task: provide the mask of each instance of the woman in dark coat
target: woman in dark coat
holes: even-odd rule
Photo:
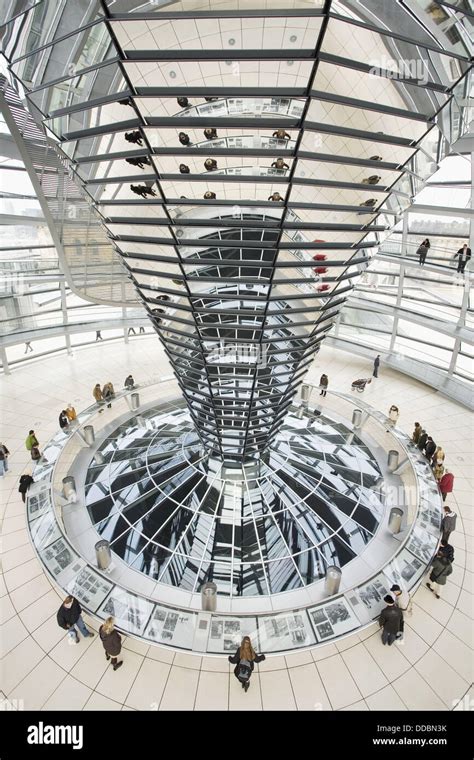
[[[434,559],[429,578],[433,586],[429,583],[426,584],[429,589],[435,594],[436,598],[440,599],[441,586],[445,585],[448,576],[453,572],[452,567],[452,563],[446,554],[440,550]]]
[[[117,658],[121,651],[121,635],[115,630],[113,617],[108,617],[99,629],[99,635],[102,641],[105,652],[106,659],[111,661],[114,671],[121,667],[123,663],[123,660],[117,661]]]
[[[20,477],[18,490],[21,494],[23,503],[27,502],[26,501],[26,493],[31,485],[34,481],[31,475],[27,473],[28,474],[24,474]]]
[[[257,655],[253,648],[249,636],[244,636],[242,641],[234,656],[229,656],[229,662],[236,665],[234,669],[234,675],[239,681],[246,692],[249,688],[250,676],[254,669],[254,664],[265,660],[265,654]]]

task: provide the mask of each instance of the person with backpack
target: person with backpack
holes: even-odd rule
[[[442,549],[440,548],[433,562],[429,579],[431,583],[427,582],[426,585],[435,595],[438,600],[440,597],[441,587],[445,585],[447,578],[453,571],[452,566],[452,562]]]
[[[41,458],[41,455],[39,449],[39,443],[36,437],[34,430],[30,430],[28,435],[25,441],[25,446],[28,451],[30,451],[31,457],[33,460],[37,460]]]
[[[26,494],[30,486],[34,483],[34,479],[32,477],[28,472],[20,476],[18,490],[21,494],[23,503],[27,502],[26,501]]]
[[[265,654],[256,655],[251,643],[250,637],[244,635],[241,644],[234,655],[228,657],[229,662],[236,665],[234,669],[234,675],[241,684],[246,693],[250,684],[250,678],[254,668],[254,664],[265,660]]]

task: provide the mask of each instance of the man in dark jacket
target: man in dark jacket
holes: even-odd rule
[[[454,562],[454,547],[450,544],[443,538],[442,538],[438,552],[442,556],[446,557],[450,563]]]
[[[388,595],[383,598],[387,605],[383,610],[379,618],[379,626],[383,628],[382,633],[382,643],[391,646],[396,639],[399,631],[402,627],[403,621],[403,612],[395,603],[395,601],[392,596]]]
[[[29,488],[34,482],[32,476],[28,473],[21,475],[19,482],[19,486],[18,490],[21,494],[23,503],[27,502],[26,501],[26,494]]]
[[[425,444],[424,451],[425,455],[428,460],[431,460],[436,450],[436,444],[433,440],[431,436],[428,436]]]
[[[426,431],[423,429],[422,430],[418,440],[418,447],[422,452],[425,447],[426,443],[428,439],[428,435]]]
[[[464,273],[465,267],[467,263],[471,257],[471,250],[466,243],[461,247],[455,255],[454,258],[458,257],[458,262],[457,273]]]
[[[67,631],[70,638],[74,640],[74,643],[79,643],[79,637],[75,626],[77,626],[84,637],[90,637],[95,636],[93,632],[89,631],[84,622],[81,615],[82,609],[79,603],[75,597],[68,595],[65,599],[58,611],[57,616],[57,621],[59,626]]]
[[[373,372],[373,377],[377,378],[378,376],[378,371],[380,363],[380,355],[377,355],[374,361]]]

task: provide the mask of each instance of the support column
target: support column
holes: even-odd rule
[[[67,352],[68,354],[72,354],[71,341],[68,328],[68,316],[66,296],[66,291],[64,279],[59,282],[60,286],[61,300],[61,307],[63,318],[63,322],[65,329],[64,329]]]
[[[408,210],[403,211],[403,223],[401,247],[401,258],[399,274],[399,279],[396,303],[396,308],[401,307],[404,286],[405,264],[403,260],[407,253],[408,237]],[[392,333],[389,347],[389,351],[393,353],[396,341],[399,318],[397,313],[395,312],[393,319]]]
[[[6,348],[2,345],[0,348],[0,355],[3,367],[4,374],[7,375],[11,374],[7,358]]]

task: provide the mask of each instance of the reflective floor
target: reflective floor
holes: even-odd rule
[[[247,695],[239,686],[226,659],[178,653],[123,635],[123,667],[114,674],[106,661],[97,635],[71,648],[55,619],[62,598],[36,557],[28,535],[24,506],[17,490],[19,475],[31,466],[23,441],[31,426],[36,429],[41,445],[57,433],[57,407],[72,401],[78,410],[90,404],[93,385],[100,379],[119,382],[132,370],[138,383],[169,372],[167,361],[155,338],[124,345],[98,347],[77,352],[73,358],[52,359],[17,371],[8,378],[0,378],[2,392],[0,434],[10,451],[10,474],[0,481],[4,582],[0,582],[1,636],[2,646],[0,698],[23,699],[25,709],[148,710],[377,710],[398,711],[420,709],[432,712],[464,708],[472,687],[472,532],[472,450],[470,420],[466,410],[417,382],[385,368],[363,399],[386,413],[393,402],[401,408],[400,427],[410,432],[415,419],[425,424],[437,442],[442,443],[456,480],[450,504],[458,514],[458,525],[450,540],[455,549],[454,569],[438,601],[422,583],[414,598],[414,612],[406,623],[404,645],[383,647],[377,624],[334,643],[284,656],[268,654],[266,661],[256,666]],[[328,373],[332,389],[348,393],[353,377],[366,377],[371,367],[370,361],[324,347],[307,380],[317,380],[323,371]],[[85,615],[86,622],[97,631],[95,621]]]
[[[323,416],[298,417],[296,410],[290,413],[266,460],[245,469],[231,470],[208,457],[200,443],[185,405],[173,403],[149,410],[119,426],[100,446],[89,468],[86,483],[86,504],[95,529],[111,543],[111,549],[132,567],[163,583],[197,592],[206,581],[216,582],[220,594],[235,596],[273,594],[302,587],[326,576],[327,565],[343,566],[360,554],[377,530],[384,507],[381,498],[381,472],[370,450],[346,427]]]

